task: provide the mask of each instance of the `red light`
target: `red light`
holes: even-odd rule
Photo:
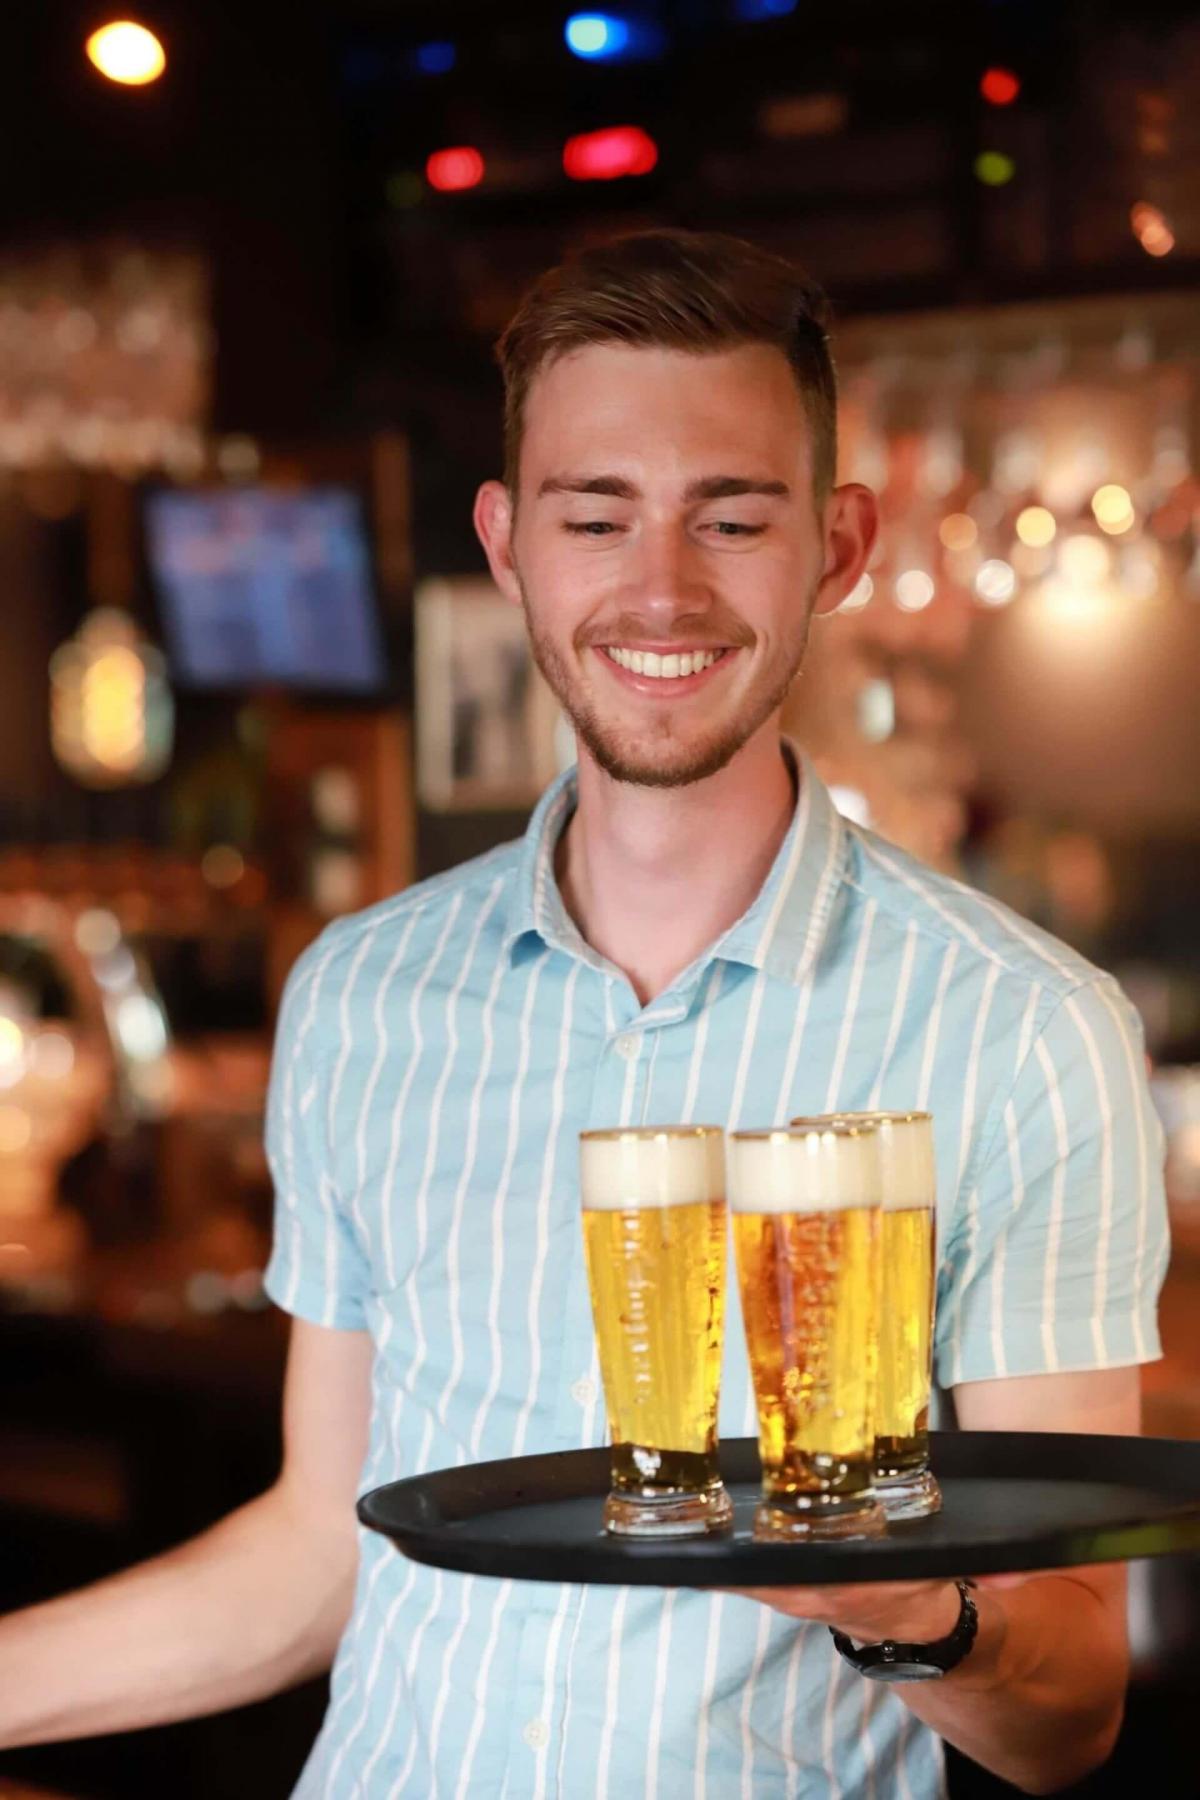
[[[430,186],[439,191],[449,192],[466,190],[478,185],[482,180],[485,166],[483,156],[474,147],[456,147],[439,150],[428,157],[425,172]]]
[[[1010,105],[1019,96],[1021,85],[1020,80],[1012,71],[998,67],[990,67],[983,75],[980,82],[980,91],[985,100],[996,106]]]
[[[604,129],[570,138],[564,147],[563,166],[568,177],[575,180],[603,180],[647,174],[657,165],[658,149],[652,138],[638,126],[623,126]]]

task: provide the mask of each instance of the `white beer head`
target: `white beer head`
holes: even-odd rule
[[[732,1211],[751,1213],[805,1213],[879,1206],[882,1200],[876,1127],[868,1123],[850,1123],[823,1117],[786,1128],[730,1133],[727,1148],[727,1195]]]
[[[622,1210],[671,1206],[723,1199],[725,1178],[723,1132],[719,1126],[632,1127],[580,1133],[582,1203],[585,1210]]]
[[[860,1113],[842,1113],[830,1115],[832,1119],[853,1124],[864,1123],[874,1125],[877,1131],[884,1210],[934,1209],[936,1196],[936,1172],[931,1113],[918,1111],[902,1112],[871,1111]],[[813,1123],[805,1120],[793,1120],[793,1125]]]

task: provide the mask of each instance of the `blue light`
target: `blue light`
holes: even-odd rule
[[[735,9],[737,16],[745,20],[754,21],[786,16],[796,10],[797,0],[735,0]]]
[[[568,47],[577,56],[591,61],[618,57],[629,47],[631,32],[626,20],[612,15],[588,13],[572,15],[565,24],[565,37]]]
[[[456,49],[454,43],[447,41],[434,41],[419,46],[414,54],[414,62],[420,73],[428,75],[444,74],[452,70],[456,63]]]

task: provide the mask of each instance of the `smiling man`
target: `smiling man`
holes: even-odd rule
[[[780,705],[801,664],[812,614],[834,608],[858,580],[874,543],[876,504],[861,485],[835,486],[835,394],[821,294],[787,263],[720,235],[652,232],[587,250],[534,286],[504,338],[507,475],[480,490],[475,521],[497,583],[525,612],[537,660],[578,734],[578,766],[542,799],[522,840],[332,927],[293,971],[277,1041],[268,1136],[279,1198],[269,1291],[294,1317],[283,1472],[273,1490],[194,1544],[100,1587],[0,1625],[0,1742],[125,1727],[222,1707],[283,1686],[334,1659],[331,1708],[296,1793],[322,1800],[775,1797],[927,1800],[943,1791],[941,1736],[1032,1793],[1052,1791],[1104,1758],[1120,1720],[1127,1665],[1123,1572],[1110,1566],[964,1590],[950,1582],[739,1594],[500,1583],[421,1568],[353,1524],[357,1492],[435,1466],[602,1443],[603,1419],[578,1211],[578,1131],[646,1121],[760,1125],[833,1109],[932,1108],[939,1181],[936,1378],[963,1427],[1136,1432],[1139,1363],[1158,1355],[1155,1305],[1166,1253],[1159,1131],[1148,1101],[1136,1016],[1110,979],[1020,919],[842,820],[812,769],[780,735]],[[725,1436],[754,1432],[753,1401],[737,1312],[729,1321],[720,1425]],[[853,1658],[882,1638],[916,1644],[927,1680],[881,1686]]]

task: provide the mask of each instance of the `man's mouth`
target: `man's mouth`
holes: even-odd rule
[[[607,658],[621,668],[635,675],[660,680],[678,680],[700,674],[730,654],[728,647],[714,649],[703,647],[677,652],[663,653],[617,645],[598,646]]]

